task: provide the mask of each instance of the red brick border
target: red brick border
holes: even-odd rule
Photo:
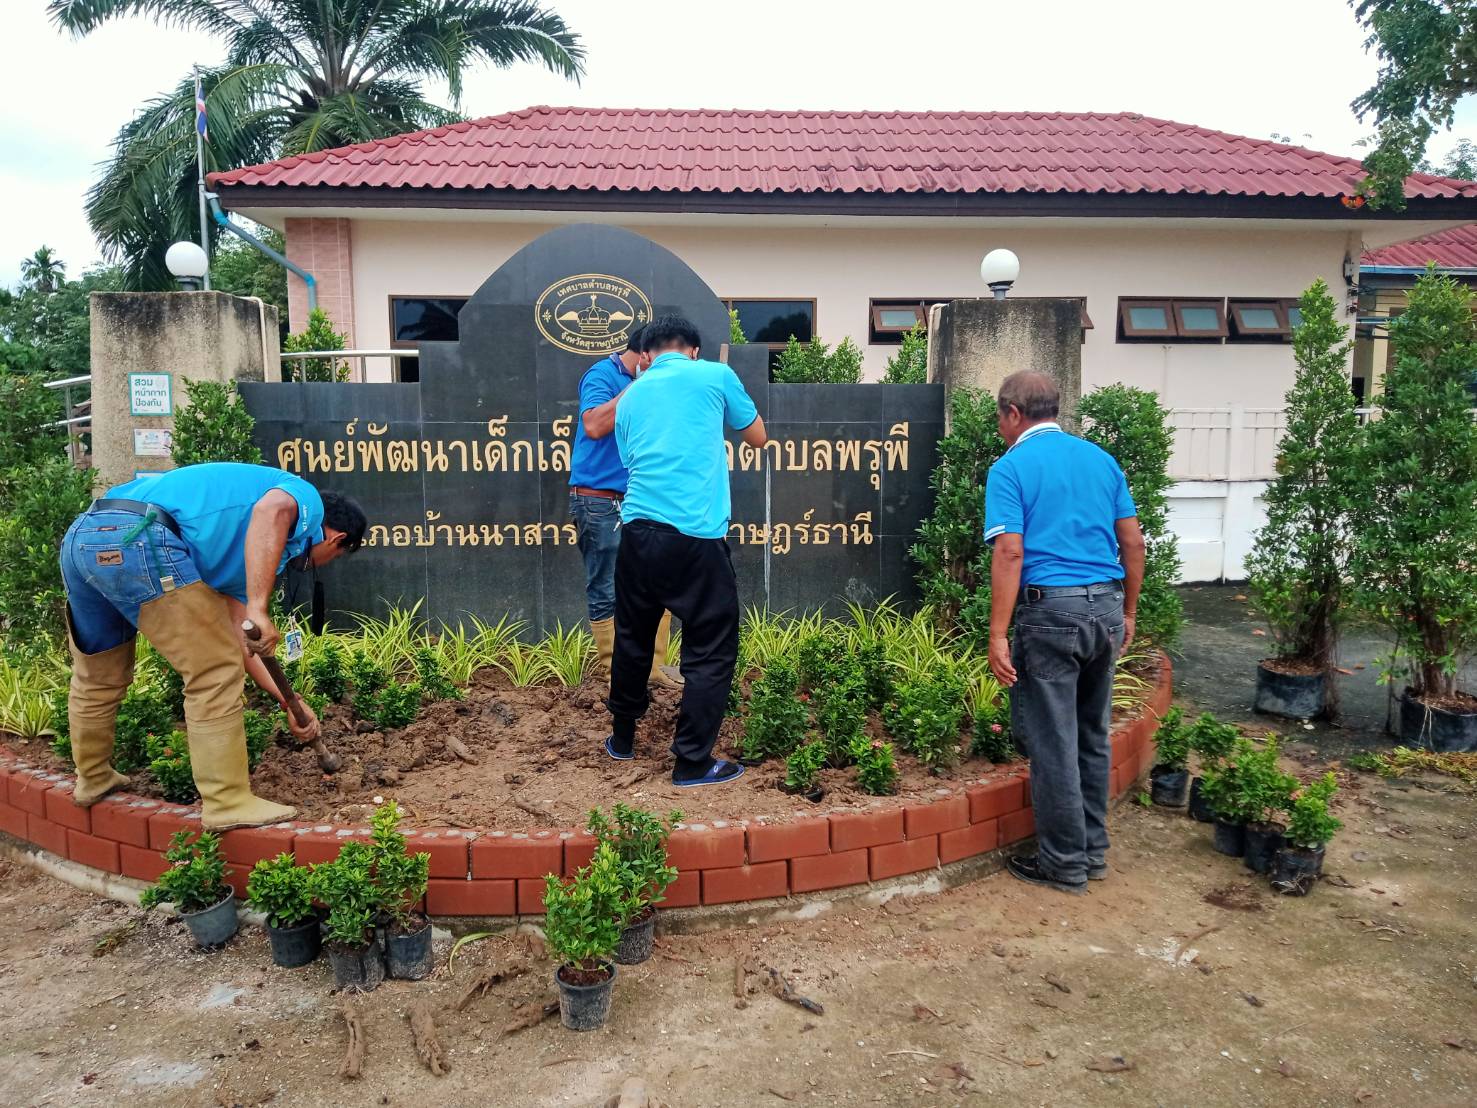
[[[715,820],[678,826],[670,841],[669,856],[680,875],[666,895],[665,909],[727,904],[856,886],[957,863],[1028,838],[1034,829],[1028,769],[1008,768],[989,777],[938,789],[938,799],[898,806],[839,811],[789,822]],[[30,767],[8,750],[0,750],[0,832],[101,872],[152,881],[165,866],[160,854],[175,830],[200,828],[198,810],[125,795],[112,796],[90,809],[76,809],[71,800],[72,779]],[[583,830],[535,829],[524,832],[431,830],[409,832],[412,845],[431,854],[430,913],[437,917],[541,915],[544,873],[571,874],[591,859],[595,840]],[[331,860],[346,839],[369,834],[367,828],[297,822],[226,832],[222,844],[239,892],[253,862],[287,851],[303,863]],[[1153,762],[1152,735],[1172,696],[1172,667],[1163,657],[1160,677],[1140,717],[1112,733],[1112,787],[1115,798],[1130,793]]]

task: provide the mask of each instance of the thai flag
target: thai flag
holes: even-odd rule
[[[208,141],[206,105],[200,80],[197,76],[195,86],[196,131],[201,138]]]

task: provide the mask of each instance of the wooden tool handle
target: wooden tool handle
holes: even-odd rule
[[[270,655],[262,655],[261,661],[284,699],[298,726],[303,727],[309,725],[310,719],[305,705],[293,689],[283,669],[275,657]],[[255,642],[261,639],[261,631],[251,620],[244,620],[241,626],[244,634],[248,640]]]

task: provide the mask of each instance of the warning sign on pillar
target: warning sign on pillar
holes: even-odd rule
[[[170,457],[172,437],[168,429],[135,429],[133,433],[134,439],[134,455],[140,457]]]

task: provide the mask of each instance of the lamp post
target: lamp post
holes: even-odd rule
[[[984,256],[980,268],[981,279],[988,285],[996,300],[1003,300],[1020,274],[1020,263],[1016,254],[1008,249],[998,248],[991,251]]]
[[[202,289],[208,268],[208,259],[204,250],[196,243],[189,241],[177,241],[169,247],[165,256],[165,263],[168,270],[176,279],[183,290],[194,291]]]

